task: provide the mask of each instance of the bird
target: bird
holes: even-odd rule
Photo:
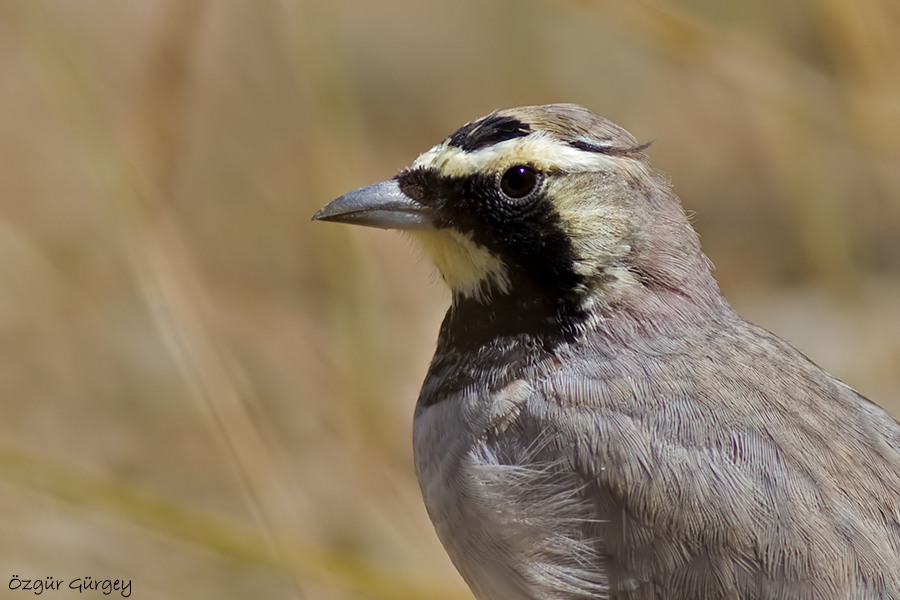
[[[413,427],[414,465],[427,512],[449,557],[477,600],[900,599],[900,425],[890,414],[818,366],[784,340],[740,317],[721,294],[698,238],[667,177],[650,165],[647,148],[623,128],[577,104],[550,104],[495,111],[464,125],[390,179],[349,192],[324,206],[312,219],[404,231],[420,244],[451,291],[451,299],[415,409]]]

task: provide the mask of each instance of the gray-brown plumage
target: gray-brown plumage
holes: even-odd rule
[[[772,334],[741,319],[721,296],[696,236],[665,179],[651,169],[641,146],[623,129],[575,105],[551,105],[496,112],[463,127],[392,180],[353,192],[324,207],[315,218],[408,230],[429,252],[454,294],[442,327],[436,352],[416,408],[414,432],[416,467],[428,511],[453,561],[479,600],[642,599],[799,599],[900,598],[900,426],[896,420]]]

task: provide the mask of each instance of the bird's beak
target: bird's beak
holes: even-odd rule
[[[396,179],[366,186],[341,196],[320,209],[311,219],[316,220],[339,222],[386,229],[434,229],[431,210],[417,202],[402,192]]]

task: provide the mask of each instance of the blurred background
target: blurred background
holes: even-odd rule
[[[131,579],[134,598],[461,599],[470,597],[432,533],[413,474],[410,436],[413,406],[448,298],[431,267],[402,235],[309,221],[315,210],[344,191],[387,178],[465,122],[498,108],[554,101],[577,101],[619,123],[647,142],[655,165],[668,173],[703,239],[724,292],[743,315],[783,336],[836,375],[896,414],[900,411],[900,80],[900,5],[893,0],[743,1],[386,0],[79,2],[1,0],[0,13],[0,578]]]

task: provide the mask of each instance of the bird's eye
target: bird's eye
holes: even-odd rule
[[[522,198],[532,192],[536,186],[538,181],[538,176],[535,170],[529,166],[521,165],[516,165],[505,171],[500,181],[500,187],[502,192],[507,196],[514,199]]]

